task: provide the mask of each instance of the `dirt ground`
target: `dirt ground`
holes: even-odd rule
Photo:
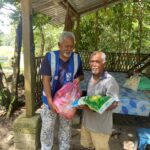
[[[110,143],[109,141],[110,146],[110,150],[136,150],[134,149],[136,138],[136,129],[140,127],[150,128],[150,118],[146,117],[136,117],[130,116],[114,115],[114,124],[113,133],[110,139]],[[25,111],[24,107],[18,110],[17,110],[9,120],[8,121],[5,117],[5,113],[2,111],[0,111],[0,150],[14,150],[14,141],[13,143],[14,134],[12,129],[12,125],[15,118],[21,113]],[[72,131],[71,148],[69,149],[74,150],[85,150],[80,144],[80,130],[79,119],[80,118],[76,117],[73,122]],[[54,145],[53,150],[58,150],[57,134],[56,136],[55,134]]]

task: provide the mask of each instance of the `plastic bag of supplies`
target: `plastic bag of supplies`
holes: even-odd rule
[[[76,111],[75,109],[71,107],[71,105],[75,100],[80,98],[81,94],[81,92],[79,88],[79,85],[75,83],[70,82],[66,84],[65,84],[61,89],[57,91],[54,97],[54,103],[57,107],[58,108],[58,112],[56,113],[58,113],[65,118],[69,120],[71,120],[74,116]]]

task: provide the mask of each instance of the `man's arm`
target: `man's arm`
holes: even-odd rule
[[[115,109],[118,105],[118,102],[113,102],[112,105],[107,108],[107,111]]]
[[[48,102],[48,104],[54,112],[57,112],[57,107],[53,104],[51,90],[50,82],[51,78],[50,76],[44,75],[43,78],[43,83],[44,91],[46,95]]]
[[[51,70],[50,65],[48,59],[48,57],[49,53],[47,53],[42,62],[42,64],[40,70],[40,74],[42,75],[42,79],[44,91],[46,95],[48,102],[48,104],[55,113],[57,109],[55,105],[54,105],[52,101],[51,88],[50,84],[51,76]]]
[[[79,77],[75,78],[73,82],[77,84],[79,84],[83,79],[84,81],[84,75],[80,75]]]
[[[84,75],[80,75],[77,79],[81,82],[83,79],[84,81]]]

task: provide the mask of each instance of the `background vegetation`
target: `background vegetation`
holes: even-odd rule
[[[79,48],[79,50],[85,50],[92,51],[96,49],[103,49],[108,52],[116,52],[143,53],[149,53],[150,43],[150,2],[146,1],[136,1],[128,0],[121,3],[114,5],[111,7],[103,8],[98,10],[98,12],[97,17],[96,17],[96,13],[93,13],[81,18],[81,28],[80,26],[81,34],[81,38]],[[96,25],[96,18],[97,18],[98,21]]]

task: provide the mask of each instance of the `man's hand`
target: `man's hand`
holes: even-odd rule
[[[54,104],[53,104],[50,106],[52,110],[54,113],[58,113],[58,109],[56,105]]]
[[[49,100],[48,103],[49,106],[55,114],[56,113],[58,112],[58,108],[57,107],[53,102]]]
[[[113,102],[111,106],[108,107],[106,111],[113,110],[114,109],[118,106],[118,102]]]
[[[77,86],[80,82],[80,80],[81,79],[78,78],[74,79],[73,84],[74,82]]]
[[[43,83],[44,89],[48,102],[49,107],[51,108],[53,112],[57,113],[58,111],[57,112],[57,108],[53,103],[52,98],[51,94],[52,96],[51,91],[51,87],[49,83],[50,83],[51,77],[49,76],[43,76]]]
[[[90,110],[91,110],[88,106],[84,105],[80,105],[79,108],[79,109]]]

